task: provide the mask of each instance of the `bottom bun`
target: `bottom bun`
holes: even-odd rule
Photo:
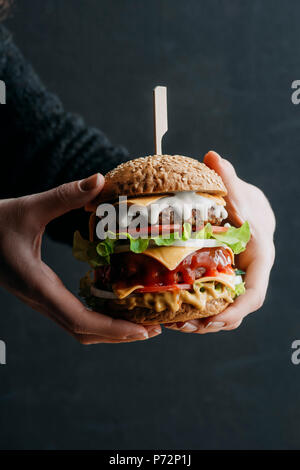
[[[169,309],[159,312],[146,308],[137,307],[131,310],[120,309],[121,305],[116,309],[111,301],[105,301],[106,312],[114,318],[122,318],[137,323],[146,325],[155,324],[159,324],[177,322],[177,321],[184,322],[189,320],[203,318],[221,313],[229,304],[228,302],[223,299],[211,299],[206,303],[205,310],[199,310],[191,305],[182,303],[180,309],[175,312]]]

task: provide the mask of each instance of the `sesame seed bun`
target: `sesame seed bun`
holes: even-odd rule
[[[227,191],[220,176],[216,172],[197,160],[188,157],[176,155],[155,155],[135,159],[123,163],[105,175],[105,184],[103,189],[96,200],[86,206],[86,210],[90,211],[94,211],[100,203],[115,200],[120,196],[135,197],[143,195],[148,195],[170,193],[180,191],[190,191],[201,192],[223,196],[227,196]]]

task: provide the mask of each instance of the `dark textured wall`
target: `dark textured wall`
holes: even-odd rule
[[[299,418],[300,366],[291,365],[291,341],[300,337],[298,300],[299,288],[298,208],[299,192],[300,108],[291,103],[291,81],[300,78],[299,27],[300,3],[296,0],[150,0],[16,0],[14,15],[7,23],[21,48],[48,86],[60,95],[67,108],[83,114],[89,123],[103,129],[114,142],[126,144],[133,157],[152,153],[152,88],[157,84],[168,84],[169,108],[169,131],[164,143],[165,152],[199,156],[212,148],[229,157],[241,177],[261,187],[269,197],[277,216],[277,257],[266,302],[262,309],[249,317],[237,331],[202,336],[165,331],[159,338],[142,343],[83,347],[47,319],[29,309],[5,292],[1,290],[0,338],[7,342],[7,366],[0,366],[0,448],[50,449],[83,448],[299,448]],[[74,292],[85,267],[73,259],[69,249],[47,241],[44,251],[46,259]]]

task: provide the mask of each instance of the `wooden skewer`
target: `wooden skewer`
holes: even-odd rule
[[[161,86],[156,86],[153,91],[154,115],[154,131],[155,153],[157,155],[162,155],[162,139],[168,129],[167,103],[167,87]]]

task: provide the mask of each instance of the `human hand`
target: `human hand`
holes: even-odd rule
[[[42,238],[46,225],[55,218],[60,216],[73,209],[80,208],[95,197],[102,189],[104,181],[103,176],[98,173],[84,180],[65,184],[46,192],[14,199],[0,200],[0,285],[8,290],[34,309],[46,315],[57,323],[83,344],[108,343],[126,342],[145,339],[155,336],[162,331],[159,325],[145,327],[124,320],[114,319],[104,314],[92,311],[87,308],[73,295],[64,286],[61,280],[41,259],[41,248]]]
[[[221,177],[227,189],[226,206],[229,216],[229,221],[235,226],[240,226],[246,220],[250,222],[251,239],[247,246],[246,250],[236,257],[236,262],[238,267],[246,272],[245,279],[246,293],[237,298],[226,310],[217,315],[203,319],[189,321],[184,323],[180,322],[168,326],[169,328],[185,332],[203,333],[217,332],[221,330],[232,330],[240,326],[244,317],[260,308],[263,304],[266,294],[271,269],[274,262],[275,252],[273,237],[275,229],[275,218],[271,207],[263,192],[258,188],[238,178],[233,167],[230,162],[220,157],[216,152],[211,151],[206,154],[204,160],[205,164],[216,171]]]

